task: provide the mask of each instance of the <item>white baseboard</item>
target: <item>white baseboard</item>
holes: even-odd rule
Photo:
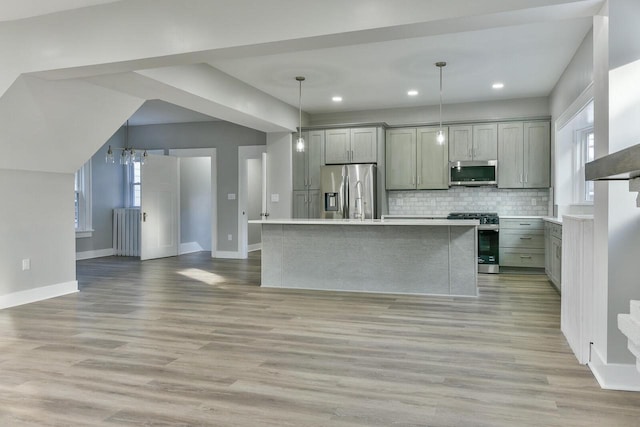
[[[181,243],[179,247],[179,254],[184,254],[198,252],[204,251],[204,250],[198,242],[188,242],[186,243]]]
[[[605,389],[627,391],[640,391],[640,373],[636,367],[636,364],[624,364],[604,363],[596,349],[592,347],[591,356],[591,361],[587,364],[593,373],[601,388]]]
[[[256,244],[254,244],[248,245],[248,252],[251,252],[261,250],[262,246],[261,242]]]
[[[214,258],[233,259],[242,259],[240,252],[234,251],[217,251],[216,250]]]
[[[112,247],[107,249],[96,250],[80,252],[76,252],[76,260],[83,260],[97,258],[101,257],[114,256],[114,251]]]
[[[12,293],[4,295],[0,295],[0,309],[3,309],[39,301],[78,292],[78,281],[71,281],[64,283],[56,284]]]

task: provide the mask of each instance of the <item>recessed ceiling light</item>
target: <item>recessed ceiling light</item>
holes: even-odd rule
[[[418,91],[416,90],[409,90],[407,93],[408,96],[416,96],[418,95]]]
[[[500,89],[504,88],[504,84],[500,82],[497,82],[492,85],[493,90],[494,89]]]
[[[342,102],[342,100],[343,100],[341,96],[333,96],[332,99],[332,101],[337,102]]]

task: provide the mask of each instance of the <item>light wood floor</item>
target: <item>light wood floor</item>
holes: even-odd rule
[[[0,426],[197,426],[640,426],[640,393],[602,391],[587,368],[577,363],[559,330],[559,297],[543,276],[481,275],[479,298],[424,297],[264,289],[259,287],[259,253],[248,260],[214,260],[204,253],[144,262],[126,258],[106,258],[77,262],[81,293],[0,311]]]

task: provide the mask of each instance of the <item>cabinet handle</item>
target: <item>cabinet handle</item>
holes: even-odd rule
[[[419,186],[420,182],[420,175],[418,175],[417,178],[417,183]]]
[[[528,223],[521,223],[518,225],[525,226],[529,226],[532,224]]]
[[[533,257],[529,256],[522,256],[521,254],[520,258],[523,259],[530,259]]]
[[[520,177],[520,183],[523,183],[523,175],[521,172]]]
[[[527,183],[528,183],[528,173],[525,173],[525,175],[524,182]]]
[[[310,187],[312,183],[312,178],[309,178],[308,181],[308,186]]]
[[[520,240],[530,240],[533,238],[531,237],[520,237]]]
[[[353,162],[354,156],[354,152],[355,151],[351,150],[351,162]]]

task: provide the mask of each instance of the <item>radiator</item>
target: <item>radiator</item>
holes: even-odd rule
[[[113,243],[114,255],[119,256],[140,256],[140,208],[118,208],[113,210]]]

